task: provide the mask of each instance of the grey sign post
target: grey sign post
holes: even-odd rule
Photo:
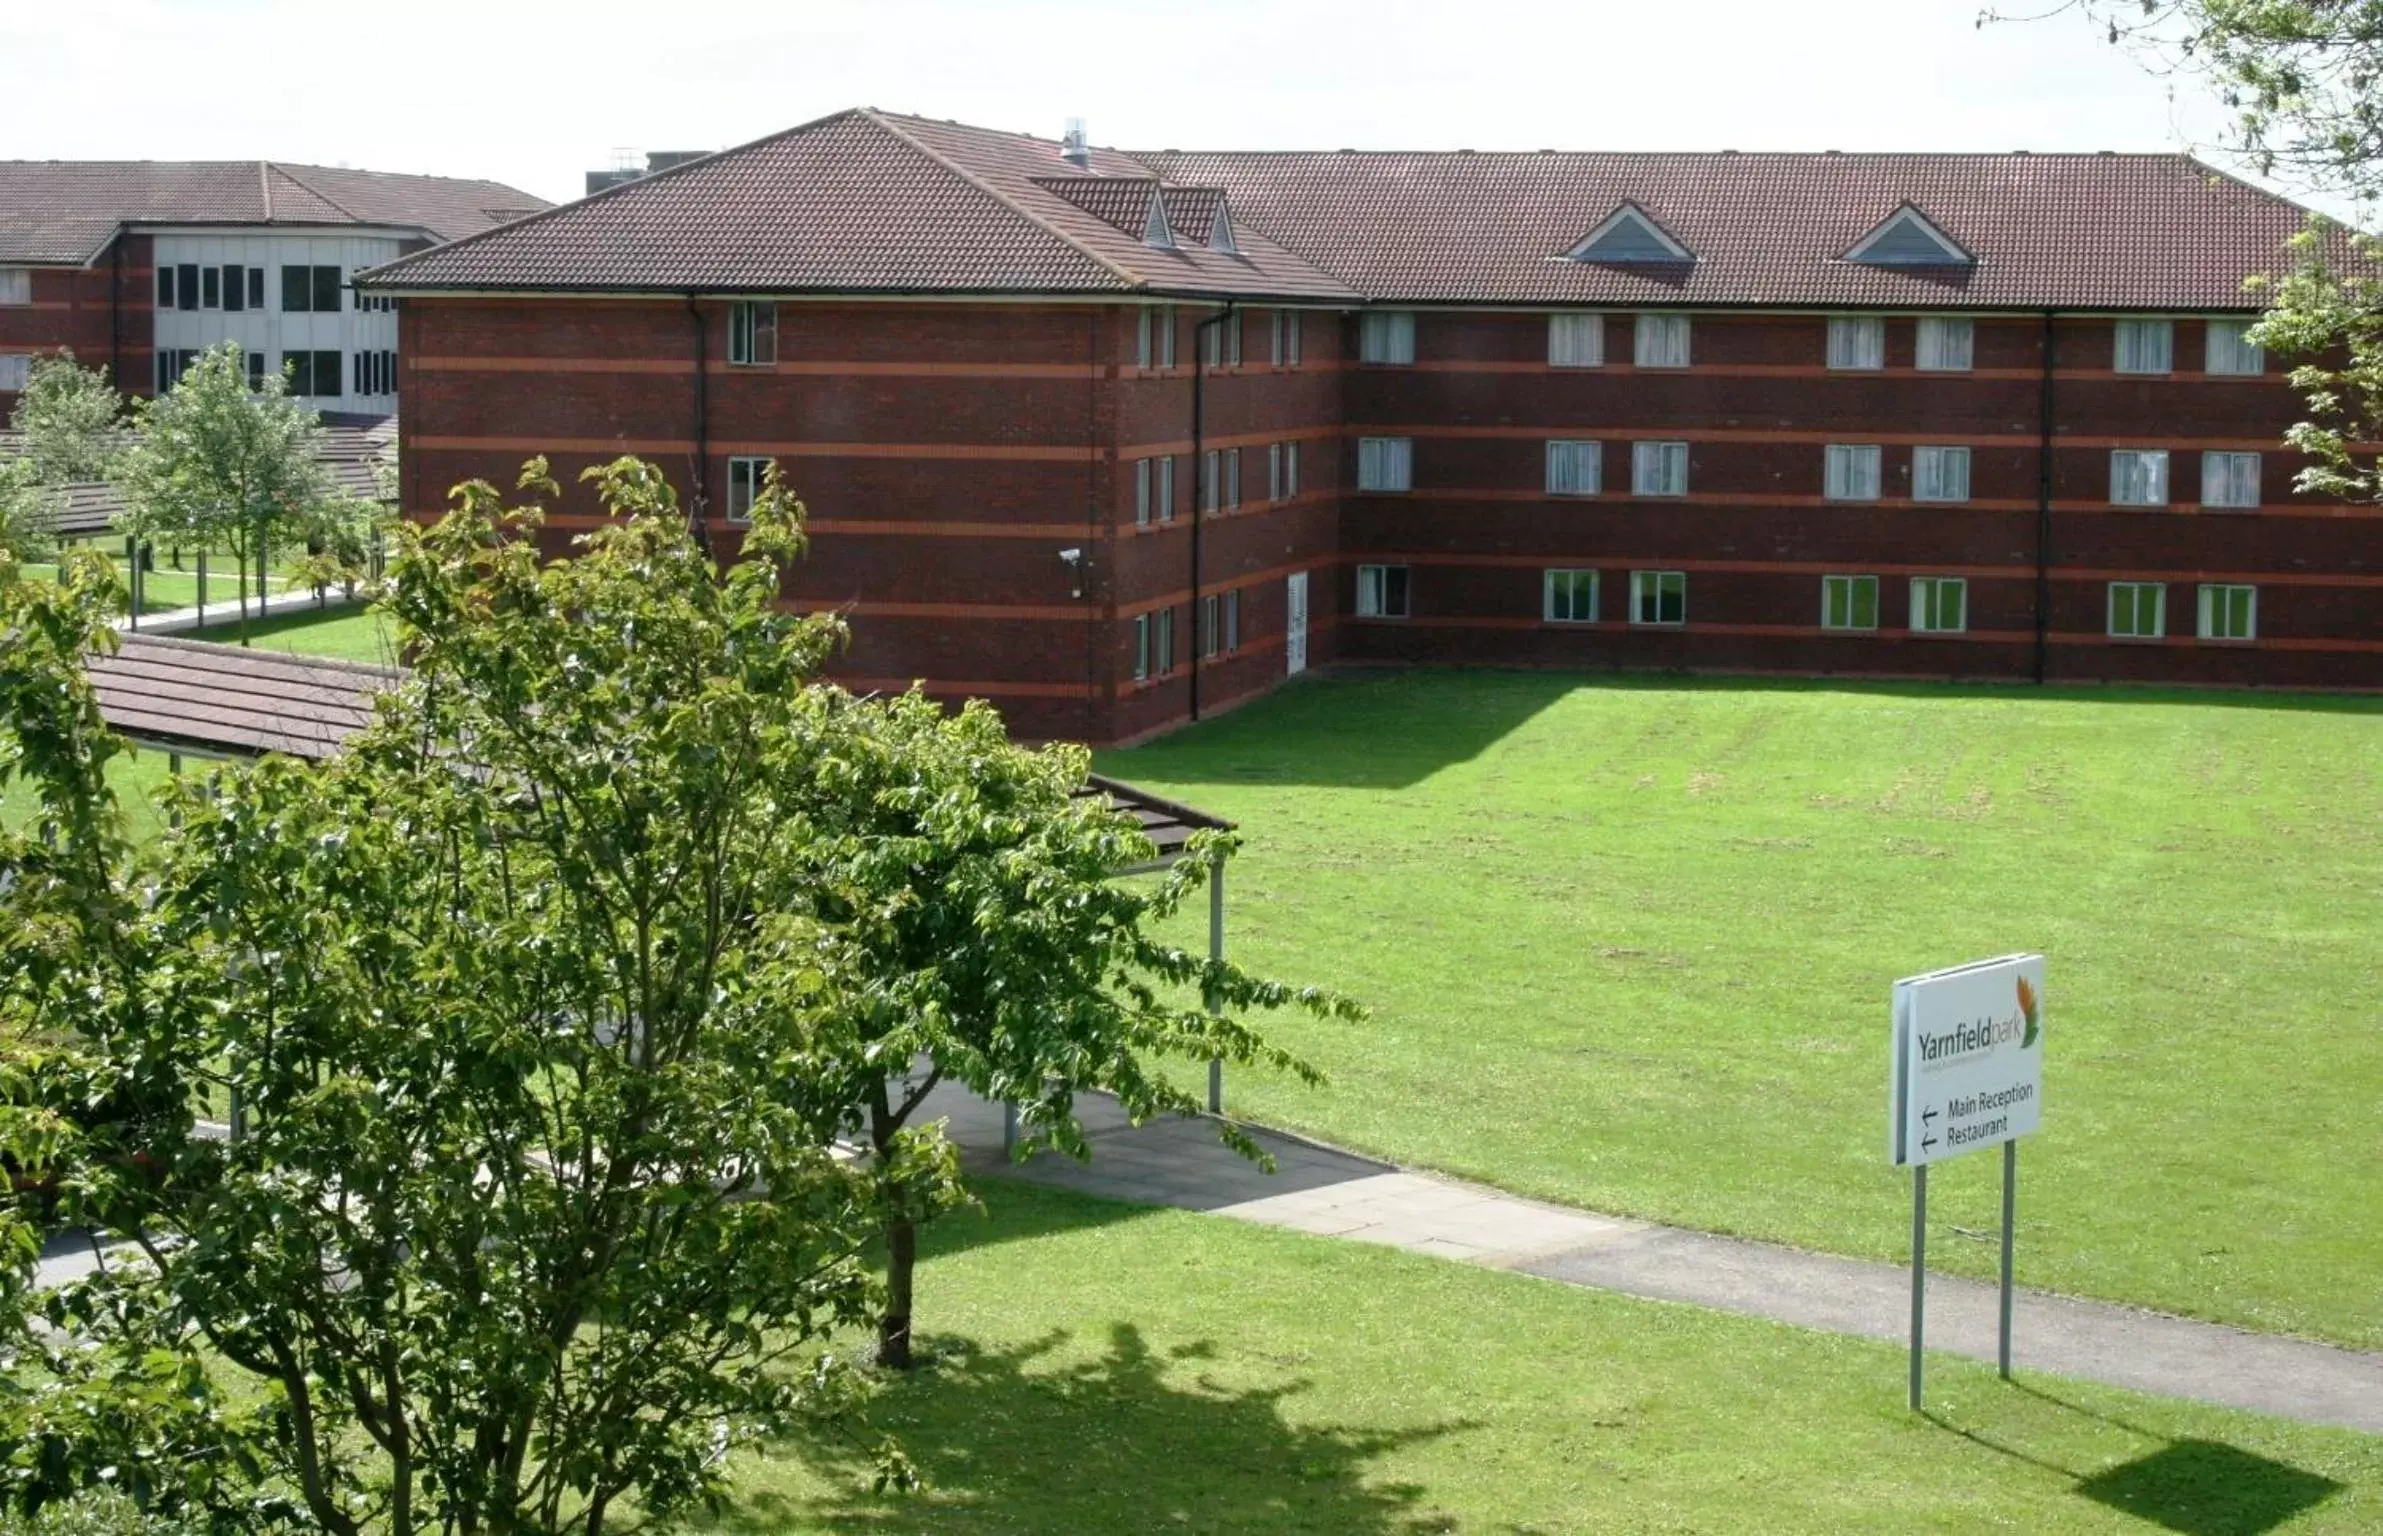
[[[2024,953],[1898,980],[1892,996],[1889,1151],[1893,1165],[1914,1167],[1909,1406],[1916,1412],[1923,1402],[1927,1169],[1936,1162],[1998,1144],[2003,1148],[1998,1367],[2005,1380],[2011,1375],[2017,1139],[2039,1128],[2042,1095],[2044,962],[2042,956]]]

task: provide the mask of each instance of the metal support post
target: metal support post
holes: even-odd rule
[[[2011,1377],[2014,1294],[2014,1255],[2016,1144],[2014,1139],[2003,1142],[2003,1158],[1998,1359],[2000,1377],[2007,1380]]]
[[[1225,914],[1224,859],[1218,855],[1210,865],[1210,956],[1213,963],[1224,959],[1224,930]],[[1207,1106],[1210,1114],[1222,1114],[1223,1064],[1221,1058],[1212,1058],[1209,1065]],[[1221,1015],[1221,999],[1212,998],[1208,1007],[1212,1015]]]
[[[1928,1166],[1922,1163],[1915,1169],[1909,1362],[1909,1408],[1916,1413],[1921,1409],[1923,1393],[1923,1355],[1925,1288],[1925,1256]]]
[[[205,628],[208,584],[207,551],[203,546],[197,551],[195,568],[196,582],[196,613],[194,628]]]
[[[129,569],[130,612],[128,625],[133,632],[138,632],[143,605],[144,584],[141,558],[142,546],[137,536],[128,535],[125,542]]]

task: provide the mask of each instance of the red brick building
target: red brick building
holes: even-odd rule
[[[563,473],[626,451],[664,462],[724,552],[761,463],[777,458],[813,513],[814,549],[791,596],[852,613],[848,681],[994,699],[1025,735],[1126,741],[1252,697],[1311,664],[1357,661],[2361,687],[2383,683],[2383,571],[2373,558],[2375,511],[2302,499],[2279,437],[2299,412],[2279,366],[2246,342],[2245,276],[2275,269],[2301,210],[2181,157],[2090,155],[1133,154],[853,110],[381,268],[363,287],[401,300],[404,506],[431,514],[451,484],[547,451]],[[593,521],[575,500],[558,532]]]
[[[259,162],[112,162],[0,161],[0,419],[4,421],[33,357],[64,350],[109,372],[119,391],[142,396],[168,386],[192,357],[225,340],[241,341],[257,375],[296,360],[297,392],[329,410],[387,415],[395,406],[395,314],[382,305],[358,305],[347,288],[355,272],[435,242],[481,231],[546,206],[542,199],[490,182]]]

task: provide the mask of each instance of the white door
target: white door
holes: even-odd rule
[[[1299,572],[1287,578],[1286,669],[1289,675],[1303,672],[1307,665],[1309,572]]]

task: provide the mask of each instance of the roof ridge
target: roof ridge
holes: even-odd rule
[[[926,144],[894,121],[894,116],[874,108],[860,108],[854,110],[918,152],[1099,267],[1135,287],[1150,287],[1149,280],[1131,271],[1068,234],[984,180]],[[1163,184],[1163,179],[1153,174],[1152,181]]]
[[[370,222],[295,173],[289,165],[279,162],[267,161],[263,163],[270,172],[279,174],[310,195],[316,198],[349,219],[358,223]],[[270,203],[268,195],[268,222],[270,222]]]
[[[581,205],[625,194],[630,190],[673,177],[723,157],[811,131],[843,118],[865,114],[869,108],[843,108],[816,118],[628,180],[616,183],[580,198],[554,204],[456,240],[444,242],[366,270],[376,279],[431,256],[435,252],[443,253],[556,216]]]

